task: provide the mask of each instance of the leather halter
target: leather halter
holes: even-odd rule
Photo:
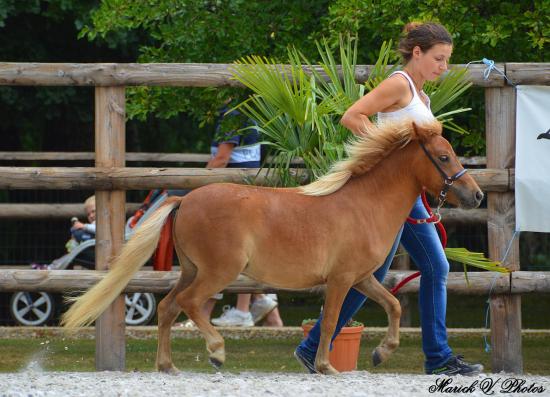
[[[447,198],[447,194],[454,182],[464,175],[467,171],[467,169],[463,169],[451,176],[448,176],[435,160],[426,148],[422,142],[418,142],[426,155],[432,163],[436,168],[444,180],[444,184],[439,194],[438,199],[438,204],[435,213],[432,217],[425,220],[424,219],[416,220],[410,219],[416,223],[437,223],[441,221],[440,209],[443,205]]]

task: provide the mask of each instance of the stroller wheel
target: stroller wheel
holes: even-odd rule
[[[11,315],[17,324],[28,326],[39,326],[47,324],[52,318],[54,314],[54,302],[51,294],[43,292],[16,292],[11,297],[9,309]]]
[[[135,326],[148,324],[154,316],[156,311],[156,299],[152,293],[130,293],[125,295],[125,304],[126,308],[125,313],[125,321],[126,325],[131,325]]]

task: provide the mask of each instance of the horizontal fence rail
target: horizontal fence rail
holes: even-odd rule
[[[0,152],[0,161],[93,161],[95,158],[95,154],[91,152],[27,152],[18,151],[14,152]],[[147,161],[154,162],[161,162],[200,163],[207,163],[211,158],[211,154],[191,153],[150,153],[128,152],[125,158],[127,162]],[[486,165],[486,158],[483,156],[474,156],[470,157],[459,157],[460,164],[471,166],[482,166]],[[303,160],[299,159],[295,159],[290,163],[295,164],[303,164]]]
[[[550,85],[550,63],[506,63],[504,66],[504,72],[512,84],[517,85],[523,84],[524,85]]]
[[[0,64],[0,85],[41,86],[165,86],[208,87],[241,86],[233,77],[231,72],[234,64],[199,64],[187,63],[183,64],[171,63],[167,64],[159,63],[152,64],[140,63],[115,64],[111,63],[20,63],[6,62]],[[484,78],[485,65],[471,64],[468,68],[471,80],[476,86],[487,87],[501,87],[505,85],[504,77],[497,73],[490,73],[488,78]],[[355,79],[360,83],[365,82],[373,69],[373,65],[356,65]],[[544,80],[544,72],[548,73],[548,66],[544,64],[528,64],[530,69],[536,66],[539,77]],[[500,70],[505,70],[507,66],[501,62],[494,65]],[[517,72],[517,83],[522,83],[523,74]],[[320,66],[313,66],[323,77],[324,73]],[[451,67],[463,67],[466,65],[452,65]],[[306,72],[310,67],[304,66]]]
[[[95,161],[95,153],[91,152],[32,152],[18,151],[8,152],[4,151],[0,153],[0,161]],[[159,162],[206,163],[211,159],[211,155],[202,153],[150,153],[130,152],[125,155],[126,161],[134,162],[141,161]]]
[[[61,204],[56,203],[52,204],[33,204],[27,203],[25,204],[0,204],[0,219],[68,219],[74,216],[86,216],[83,203]],[[141,203],[126,203],[126,216],[133,215],[141,205]]]
[[[153,189],[161,187],[167,189],[191,189],[217,182],[247,183],[253,179],[255,184],[266,184],[266,171],[252,168],[242,169],[166,168],[127,167],[109,168],[81,167],[0,167],[0,189],[49,189],[84,190],[132,190]],[[472,169],[468,171],[484,191],[506,192],[514,189],[514,170],[486,169]]]
[[[84,212],[83,204],[0,204],[0,219],[67,219],[76,216],[85,215]],[[441,211],[442,218],[445,223],[469,223],[482,224],[487,222],[487,209],[475,209],[465,210],[457,208],[442,208]],[[126,216],[133,215],[141,205],[141,203],[126,203]]]
[[[546,293],[550,292],[550,272],[536,272],[519,271],[508,274],[485,272],[469,272],[467,282],[463,272],[451,272],[448,277],[447,290],[454,294],[479,295],[504,293],[521,294],[531,292],[537,292]],[[88,289],[104,277],[106,271],[78,270],[21,270],[7,269],[0,272],[0,291],[5,292],[11,291],[80,292]],[[180,276],[180,271],[139,271],[131,280],[123,292],[140,292],[167,293],[174,287]],[[298,289],[277,288],[256,282],[241,274],[238,279],[229,285],[224,291],[238,293],[251,293],[285,291],[318,292],[323,290],[322,286],[309,289]],[[383,283],[387,288],[392,288],[405,278],[413,273],[413,271],[389,271]],[[419,279],[415,279],[402,287],[398,292],[403,294],[418,292],[419,286]]]

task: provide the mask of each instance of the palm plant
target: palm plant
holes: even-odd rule
[[[238,106],[240,111],[257,122],[261,134],[272,155],[271,160],[267,165],[268,174],[277,177],[270,179],[274,185],[297,186],[303,179],[291,166],[297,158],[302,160],[310,177],[316,178],[327,172],[333,163],[345,157],[345,144],[351,137],[352,133],[341,125],[338,121],[349,106],[389,76],[399,65],[389,66],[395,59],[391,41],[382,45],[378,59],[364,84],[356,83],[357,38],[344,39],[340,38],[339,64],[326,42],[316,44],[322,61],[315,67],[304,55],[294,48],[288,49],[288,62],[284,65],[272,59],[252,55],[235,62],[232,69],[233,78],[252,91],[252,95]],[[433,114],[448,128],[458,132],[463,132],[462,128],[452,122],[452,115],[470,110],[463,108],[446,111],[452,103],[470,87],[466,69],[451,69],[440,81],[426,84],[426,94],[430,97]],[[478,253],[448,251],[449,258],[467,264],[487,269],[501,271],[506,268],[480,257]]]

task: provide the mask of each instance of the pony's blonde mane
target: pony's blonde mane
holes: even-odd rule
[[[437,121],[416,125],[410,120],[398,122],[388,122],[381,125],[368,128],[362,136],[353,138],[345,146],[348,157],[334,164],[328,173],[311,183],[299,188],[302,194],[316,196],[328,195],[340,189],[353,176],[362,175],[370,170],[395,150],[406,146],[411,140],[425,137],[436,134],[441,135],[441,124]]]

